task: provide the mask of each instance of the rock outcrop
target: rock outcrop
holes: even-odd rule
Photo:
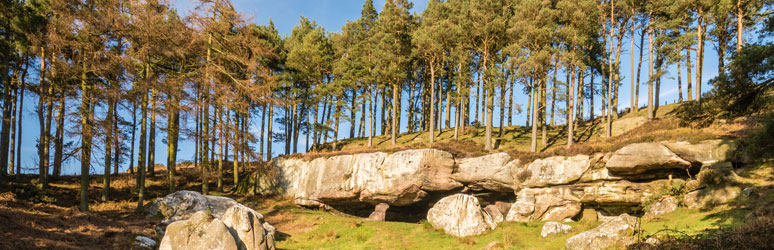
[[[515,175],[519,169],[520,165],[520,160],[514,160],[506,153],[496,153],[474,158],[461,159],[458,163],[452,178],[457,181],[466,185],[473,190],[490,190],[504,192],[513,192],[514,186],[518,184],[516,180]]]
[[[524,171],[529,171],[526,175],[530,177],[519,185],[523,187],[541,187],[570,184],[580,179],[583,174],[590,168],[590,158],[586,155],[579,155],[570,157],[557,156],[536,160],[529,164]]]
[[[317,206],[324,204],[356,203],[360,202],[375,205],[381,203],[386,203],[392,206],[407,206],[423,200],[430,191],[446,191],[461,187],[463,185],[451,178],[455,162],[450,153],[434,149],[419,149],[402,151],[390,154],[380,152],[337,156],[326,158],[318,158],[311,161],[306,161],[299,159],[285,159],[274,161],[274,166],[280,170],[280,183],[285,194],[295,198],[297,204],[305,206]]]
[[[274,236],[276,232],[275,228],[265,221],[261,214],[227,197],[201,195],[200,193],[191,191],[179,191],[158,199],[154,202],[163,218],[162,223],[158,227],[159,233],[164,235],[159,249],[256,249],[267,250],[274,249]],[[228,237],[222,236],[222,229],[227,233]],[[233,242],[234,248],[230,248]]]
[[[189,219],[176,221],[167,226],[166,233],[160,244],[159,250],[207,250],[211,249],[232,250],[238,250],[237,243],[227,227],[222,221],[203,211],[200,211],[193,214]]]
[[[619,175],[633,175],[642,174],[650,171],[659,170],[672,170],[676,169],[683,170],[687,169],[691,166],[691,162],[681,158],[662,144],[657,142],[639,143],[626,146],[616,151],[606,163],[606,167],[611,173]]]
[[[635,243],[635,238],[634,234],[637,227],[637,218],[630,216],[627,214],[622,214],[614,219],[604,223],[597,227],[588,231],[583,232],[567,239],[565,245],[566,249],[579,250],[590,250],[616,248],[623,248],[631,244]]]
[[[524,188],[517,193],[517,200],[512,205],[506,217],[506,221],[515,221],[522,222],[539,220],[548,221],[561,221],[576,216],[581,210],[581,206],[580,199],[572,189],[567,187],[553,187],[549,188]]]
[[[550,235],[557,234],[564,234],[569,232],[572,228],[570,225],[568,225],[556,222],[546,222],[542,228],[541,233],[541,237],[545,238],[546,237]]]
[[[650,205],[645,209],[646,211],[642,218],[650,219],[666,214],[671,213],[677,210],[678,206],[678,201],[676,197],[670,196],[666,196]]]
[[[456,194],[441,199],[428,211],[427,218],[428,222],[436,229],[442,229],[448,234],[458,237],[464,237],[468,236],[479,235],[490,229],[496,229],[496,224],[493,218],[485,211],[481,209],[478,199],[470,195],[460,194]]]
[[[215,217],[220,218],[229,207],[240,204],[231,198],[216,196],[209,196],[203,195],[197,192],[184,190],[169,194],[167,196],[157,199],[152,206],[157,208],[159,213],[165,218],[161,222],[167,224],[180,220],[184,220],[189,218],[195,213],[201,211],[208,211]],[[148,211],[153,215],[157,211]]]

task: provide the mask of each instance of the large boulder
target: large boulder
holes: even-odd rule
[[[164,218],[162,221],[163,224],[168,224],[180,220],[184,220],[189,218],[195,213],[201,211],[208,211],[217,218],[221,217],[227,209],[239,203],[232,199],[226,197],[202,195],[203,194],[193,191],[184,190],[169,194],[163,197],[156,199],[154,203],[151,207],[158,209],[158,211]],[[152,214],[158,213],[155,211],[148,212]]]
[[[496,223],[492,217],[480,207],[478,199],[470,195],[462,194],[457,194],[445,197],[438,201],[427,213],[427,220],[435,229],[442,229],[448,234],[458,237],[464,237],[482,234],[488,230],[496,228]]]
[[[694,144],[687,142],[663,142],[661,143],[683,159],[693,163],[698,163],[704,165],[717,163],[721,162],[732,161],[737,148],[737,144],[735,140],[727,139],[717,139],[713,140],[707,140]]]
[[[582,195],[581,202],[586,203],[591,203],[605,205],[638,205],[645,201],[649,197],[655,194],[666,185],[669,181],[658,181],[639,183],[623,180],[619,181],[606,181],[590,183],[577,184],[574,188],[582,190]]]
[[[226,211],[222,217],[223,224],[229,229],[229,231],[235,239],[239,250],[252,250],[254,249],[267,250],[274,249],[274,242],[275,228],[263,220],[263,216],[252,209],[240,204],[231,207]]]
[[[200,211],[193,214],[189,219],[176,221],[169,225],[163,238],[160,245],[159,250],[207,250],[211,249],[232,250],[238,250],[237,242],[226,226],[222,221],[203,211]]]
[[[650,143],[639,143],[626,146],[616,151],[606,163],[606,167],[612,174],[621,175],[637,175],[656,170],[671,170],[680,169],[684,170],[691,167],[691,162],[681,158],[661,143],[652,142]]]
[[[511,192],[515,189],[513,185],[518,185],[513,174],[517,173],[520,163],[518,159],[514,160],[506,153],[496,153],[478,157],[461,159],[458,163],[452,178],[457,181],[464,184],[473,190],[488,190],[502,192]]]
[[[590,168],[590,157],[586,155],[577,155],[570,157],[558,156],[541,159],[536,160],[529,164],[524,171],[529,171],[526,175],[530,177],[519,185],[523,187],[544,187],[549,186],[570,184],[580,179],[583,174]]]
[[[545,238],[549,235],[558,234],[562,234],[567,233],[573,228],[569,225],[564,224],[557,222],[546,222],[542,228],[541,233],[541,237]]]
[[[169,234],[170,240],[182,237],[189,240],[192,236],[197,240],[201,238],[209,238],[209,236],[194,236],[172,231],[179,230],[172,226],[176,223],[187,221],[186,227],[205,227],[205,221],[214,225],[206,224],[207,229],[202,232],[212,229],[217,229],[219,223],[224,225],[239,249],[274,249],[274,242],[275,228],[265,221],[261,214],[227,197],[203,195],[193,191],[179,191],[158,199],[154,203],[158,210],[164,217],[159,227],[159,233],[163,234],[165,239]],[[193,217],[200,213],[205,213],[208,217],[201,217],[194,221]],[[187,249],[185,248],[174,248],[175,244],[172,249]]]
[[[545,221],[562,221],[566,219],[575,217],[581,210],[580,198],[570,187],[564,186],[558,186],[547,188],[525,188],[520,190],[517,194],[517,200],[512,205],[506,217],[506,221],[516,221],[521,222],[542,220]]]
[[[636,242],[635,234],[634,234],[637,227],[637,218],[630,216],[627,214],[622,214],[614,219],[604,223],[597,227],[588,231],[583,232],[577,235],[573,236],[566,240],[565,246],[567,249],[578,250],[590,250],[616,248],[623,248]]]
[[[423,200],[430,191],[448,191],[462,186],[460,182],[454,181],[451,177],[455,162],[451,153],[434,149],[419,149],[402,151],[390,154],[380,152],[337,156],[326,158],[319,158],[309,161],[298,159],[286,158],[278,159],[273,162],[274,167],[279,170],[280,184],[285,194],[294,197],[297,204],[305,206],[318,206],[322,204],[344,204],[361,202],[375,205],[381,203],[386,203],[392,206],[407,206]]]

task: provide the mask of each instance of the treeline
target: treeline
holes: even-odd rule
[[[564,121],[568,126],[568,147],[574,142],[574,126],[594,118],[594,98],[600,98],[608,136],[619,111],[619,89],[622,84],[621,53],[628,38],[629,51],[640,56],[630,56],[631,109],[638,107],[639,86],[644,82],[648,89],[648,115],[652,119],[667,66],[676,65],[682,102],[681,69],[687,69],[686,100],[700,100],[705,42],[711,42],[719,55],[719,71],[723,71],[725,56],[743,47],[745,30],[752,30],[769,7],[771,1],[733,0],[672,1],[512,0],[431,0],[420,15],[411,14],[412,3],[406,0],[387,0],[381,12],[377,12],[371,0],[365,0],[360,19],[348,22],[339,32],[332,32],[303,17],[288,37],[280,37],[273,24],[255,25],[239,14],[228,0],[201,0],[194,12],[182,17],[168,2],[153,0],[4,0],[2,5],[1,58],[3,106],[0,139],[0,181],[21,172],[20,151],[25,93],[36,96],[34,106],[40,128],[37,142],[40,183],[45,188],[49,174],[60,176],[64,162],[72,159],[81,162],[81,210],[88,210],[89,171],[97,164],[104,167],[102,200],[109,199],[110,173],[117,173],[124,164],[137,173],[138,209],[142,208],[145,174],[153,175],[157,140],[166,144],[169,191],[174,191],[178,145],[183,141],[194,142],[194,162],[201,173],[203,193],[209,192],[210,176],[216,176],[214,189],[223,190],[224,168],[232,168],[234,183],[238,182],[240,170],[250,162],[272,159],[272,143],[281,143],[284,155],[299,152],[299,137],[306,136],[305,150],[337,150],[339,137],[367,137],[370,147],[377,132],[390,135],[394,146],[398,132],[428,131],[431,144],[439,129],[454,129],[454,139],[464,132],[466,126],[486,126],[485,148],[491,150],[495,124],[500,137],[522,108],[513,100],[517,90],[529,95],[526,124],[532,127],[531,151],[536,151],[540,129],[545,142],[546,127]],[[94,151],[102,152],[105,158],[92,163]],[[499,107],[499,125],[494,123],[495,106]],[[340,131],[341,124],[349,124],[349,131]],[[400,129],[401,120],[406,118],[407,128]],[[644,65],[649,75],[639,76]],[[68,137],[79,137],[80,141],[67,141]]]

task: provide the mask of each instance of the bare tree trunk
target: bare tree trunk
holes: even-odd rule
[[[175,192],[176,186],[175,180],[176,170],[177,151],[178,147],[179,127],[179,112],[176,106],[179,104],[177,96],[173,94],[169,97],[171,100],[171,105],[167,108],[169,112],[168,118],[167,135],[168,133],[167,144],[167,158],[168,180],[168,188],[170,193]]]
[[[430,118],[429,125],[429,140],[430,144],[434,144],[435,132],[435,101],[436,103],[435,94],[435,84],[436,86],[435,78],[435,74],[434,61],[429,62],[430,70],[430,98],[430,105],[429,114]]]
[[[634,39],[635,35],[634,28],[634,21],[630,27],[630,31],[631,35],[630,40],[630,79],[631,83],[630,96],[630,113],[636,112],[635,93],[635,88],[634,65]],[[632,18],[634,18],[635,10],[632,6]]]
[[[697,66],[696,75],[696,100],[701,104],[701,95],[702,73],[704,53],[704,42],[705,38],[704,27],[706,25],[704,22],[704,14],[703,9],[699,9],[698,23],[697,28],[697,56],[696,61],[697,59],[696,68]]]
[[[86,81],[86,66],[85,62],[81,62],[82,66],[81,76],[80,74],[82,95],[81,106],[81,128],[82,132],[81,153],[80,203],[80,212],[87,212],[89,207],[88,197],[89,181],[90,159],[91,155],[92,131],[90,118],[91,106],[91,91],[93,86]],[[83,55],[80,60],[84,60]]]
[[[25,65],[25,67],[20,80],[20,88],[18,116],[18,127],[17,140],[18,142],[16,146],[17,147],[16,152],[16,158],[18,162],[16,165],[16,173],[17,179],[21,174],[21,156],[22,134],[23,127],[22,125],[24,109],[24,95],[26,88],[26,81],[25,81],[29,64],[29,60]]]
[[[640,80],[641,71],[642,63],[644,40],[645,36],[645,32],[644,29],[641,33],[640,37],[639,50],[638,65],[637,69],[636,78],[635,95],[634,102],[635,111],[639,110],[639,93],[641,81]]]
[[[396,137],[398,132],[399,132],[398,128],[399,124],[398,125],[399,112],[400,108],[398,107],[400,100],[399,94],[400,88],[400,83],[396,82],[392,87],[392,118],[390,123],[391,133],[391,142],[394,147],[396,144]]]
[[[105,160],[104,167],[103,180],[102,201],[106,201],[109,199],[110,181],[110,176],[112,159],[111,153],[112,153],[113,119],[114,103],[111,99],[113,98],[108,98],[108,112],[106,116],[105,135]]]
[[[272,158],[272,138],[273,110],[273,104],[269,104],[269,115],[268,122],[269,120],[267,132],[267,161],[270,161]]]
[[[148,177],[155,177],[155,146],[156,128],[155,124],[156,108],[156,98],[155,89],[151,88],[150,92],[150,99],[149,101],[151,106],[150,113],[150,124],[148,142],[148,162],[147,166],[148,170]]]
[[[692,101],[693,100],[692,81],[692,74],[691,69],[692,71],[691,58],[691,49],[689,48],[687,49],[686,50],[686,71],[687,77],[686,75],[687,84],[686,89],[687,87],[687,95],[688,101]]]
[[[536,120],[537,114],[537,98],[533,97],[537,95],[535,86],[532,86],[532,93],[531,97],[532,109],[531,117],[532,121],[532,126],[531,147],[531,152],[537,152],[537,124]],[[534,80],[537,84],[535,85],[540,85],[539,78]]]
[[[654,117],[653,110],[654,112],[653,93],[653,83],[654,85],[653,76],[653,69],[654,65],[653,58],[653,29],[651,26],[648,31],[648,44],[649,42],[648,49],[648,101],[647,116],[648,120],[652,120]]]
[[[737,54],[741,51],[744,44],[744,40],[743,36],[744,30],[744,10],[740,0],[737,0]]]

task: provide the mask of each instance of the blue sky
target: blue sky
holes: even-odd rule
[[[238,11],[251,18],[252,23],[267,24],[271,18],[282,36],[287,36],[298,21],[300,16],[305,16],[313,20],[331,32],[338,32],[347,21],[359,18],[363,0],[326,0],[312,1],[294,0],[280,1],[258,0],[232,0]],[[21,160],[24,171],[29,173],[36,172],[37,151],[35,146],[39,131],[37,116],[33,113],[38,99],[28,92],[25,104],[23,143]],[[629,40],[628,36],[624,42],[621,60],[621,81],[619,109],[628,108],[630,101],[630,61]],[[717,75],[717,53],[709,39],[706,43],[702,84],[702,90],[706,93],[710,88],[708,81]],[[675,65],[670,65],[667,75],[662,78],[661,103],[671,103],[677,101],[678,97]],[[167,135],[162,131],[157,131],[156,162],[160,164],[166,164],[166,145],[162,142]],[[180,150],[177,161],[192,160],[194,139],[188,140],[180,141]],[[94,149],[92,163],[92,173],[101,173],[103,158],[102,149]],[[172,3],[182,14],[187,14],[196,5],[189,0],[177,0]],[[79,174],[79,161],[72,160],[67,163],[63,172],[67,174]],[[528,97],[521,92],[521,87],[517,87],[515,102],[523,107],[527,105]],[[645,51],[640,82],[647,83],[647,51]],[[251,129],[257,133],[260,128],[260,112],[252,117]],[[640,105],[647,104],[647,85],[640,85]],[[420,13],[426,6],[427,1],[415,1],[412,12]],[[350,124],[342,122],[340,138],[348,137]],[[514,124],[524,124],[526,116],[522,113],[514,116]],[[284,145],[276,142],[273,146],[274,155],[284,152]],[[299,138],[299,150],[303,151],[306,144],[304,133]],[[601,105],[599,96],[595,96],[595,113],[599,114]],[[73,141],[76,146],[80,145],[80,137],[66,137],[66,141]],[[499,109],[496,105],[493,124],[499,124]],[[384,0],[375,0],[373,5],[381,11]],[[77,109],[77,102],[68,102],[68,110],[73,111]],[[686,81],[685,65],[683,65],[682,76],[684,94]],[[400,130],[405,133],[407,119],[403,116]],[[31,74],[28,82],[37,83],[37,74]],[[76,126],[75,120],[70,120],[68,126]],[[192,125],[193,121],[184,121],[180,124]],[[281,129],[276,123],[274,127],[278,133]],[[595,81],[598,85],[602,78],[596,77]],[[127,165],[125,162],[121,167],[122,171],[126,169]],[[694,65],[693,73],[694,85],[696,69]],[[588,114],[588,104],[584,104],[586,114]],[[752,32],[746,32],[748,41]],[[557,119],[562,120],[562,115],[556,114]],[[563,107],[565,103],[558,103],[559,107]],[[403,108],[408,106],[404,99]],[[565,79],[560,73],[559,79]],[[163,116],[156,120],[165,120]],[[126,112],[123,117],[130,117]],[[586,82],[590,81],[587,75]],[[258,145],[252,145],[255,149]]]

